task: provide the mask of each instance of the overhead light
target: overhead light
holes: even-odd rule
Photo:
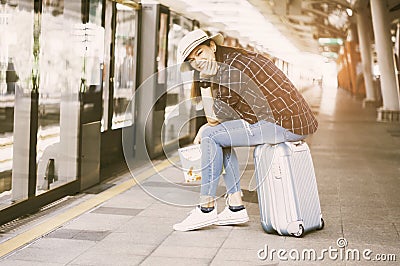
[[[357,1],[358,0],[345,0],[352,6],[354,6]]]
[[[323,52],[322,55],[323,56],[328,58],[337,59],[338,57],[337,53],[331,52]]]
[[[319,38],[318,41],[320,45],[343,45],[343,40],[340,38]]]
[[[347,13],[339,9],[335,9],[333,12],[328,15],[328,19],[329,23],[338,29],[342,28],[346,24],[348,19],[347,17]]]
[[[346,8],[346,11],[349,17],[350,15],[350,18],[353,14],[353,13],[352,9],[348,8]]]

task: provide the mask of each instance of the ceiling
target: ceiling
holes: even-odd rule
[[[248,0],[262,12],[267,19],[270,19],[280,32],[296,45],[300,50],[314,53],[318,53],[322,52],[321,48],[318,42],[318,38],[337,38],[344,39],[346,36],[346,31],[349,26],[351,19],[351,7],[347,1],[341,0],[294,0],[290,1],[272,0]]]
[[[173,10],[200,21],[202,27],[214,31],[221,31],[232,37],[238,38],[241,43],[245,45],[249,44],[272,54],[280,56],[300,52],[304,52],[327,55],[337,53],[340,47],[340,41],[346,38],[348,29],[355,20],[354,12],[361,6],[369,7],[369,0],[159,0],[163,4],[168,6]],[[392,20],[400,16],[400,0],[387,0]],[[320,44],[319,38],[329,38],[340,39],[338,44]]]

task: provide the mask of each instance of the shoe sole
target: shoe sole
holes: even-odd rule
[[[245,223],[249,221],[249,217],[247,217],[245,218],[237,219],[221,221],[218,221],[214,224],[217,225],[230,225],[241,224]]]
[[[183,232],[190,231],[198,229],[212,225],[214,225],[217,221],[218,223],[218,219],[214,219],[216,220],[212,220],[206,223],[202,223],[194,226],[183,229],[179,228],[174,228],[174,230]]]

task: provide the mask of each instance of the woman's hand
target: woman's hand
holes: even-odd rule
[[[199,128],[199,131],[197,131],[197,134],[195,138],[194,139],[193,144],[200,144],[201,140],[201,136],[203,133],[204,129],[208,128],[209,127],[214,125],[211,125],[208,123],[203,125]]]
[[[200,127],[193,142],[195,144],[199,144],[201,143],[201,139],[203,131],[207,128],[213,126],[215,126],[219,124],[219,121],[215,120],[211,120],[211,122],[208,118],[208,123],[205,124]]]
[[[200,79],[207,79],[207,80],[216,75],[217,72],[219,67],[217,62],[214,60],[210,61],[206,60],[208,61],[202,61],[201,69],[200,74]]]
[[[215,126],[219,124],[220,122],[218,120],[208,117],[206,117],[208,122],[207,125],[210,126]]]
[[[207,122],[206,124],[202,125],[199,129],[193,142],[195,144],[200,144],[201,142],[201,137],[204,130],[205,129],[210,126],[208,124]]]

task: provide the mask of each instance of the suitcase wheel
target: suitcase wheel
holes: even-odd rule
[[[324,220],[322,219],[324,218],[321,218],[321,222],[320,227],[316,230],[322,230],[324,228],[325,224]]]
[[[299,231],[293,234],[295,237],[300,238],[304,235],[304,227],[301,225],[299,225]]]

